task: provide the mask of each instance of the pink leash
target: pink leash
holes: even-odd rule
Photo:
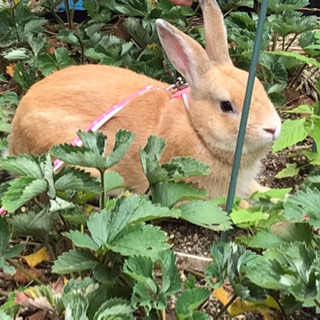
[[[90,130],[95,132],[100,128],[107,122],[116,114],[124,108],[130,101],[139,96],[140,96],[152,88],[155,88],[152,86],[147,86],[132,94],[115,105],[109,109],[88,126],[85,130],[87,132]],[[179,90],[172,95],[171,100],[182,98],[185,105],[187,109],[189,109],[188,98],[189,91],[189,87]],[[63,166],[64,162],[58,159],[56,159],[53,164],[54,164],[53,170],[56,172]],[[71,142],[71,145],[76,146],[81,146],[83,141],[78,137]],[[0,215],[4,215],[6,211],[4,207],[0,207]]]

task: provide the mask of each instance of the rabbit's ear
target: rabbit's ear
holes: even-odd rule
[[[208,71],[211,67],[211,63],[205,50],[194,40],[164,20],[158,18],[156,22],[159,37],[162,45],[170,60],[174,66],[186,79],[190,85],[196,87],[199,85],[199,81]]]
[[[199,0],[203,15],[205,32],[206,50],[210,60],[214,63],[232,63],[229,54],[226,30],[222,13],[216,0]]]

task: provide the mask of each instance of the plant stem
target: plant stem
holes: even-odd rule
[[[302,82],[295,90],[295,91],[299,91],[303,86],[306,82],[308,82],[309,79],[313,77],[316,72],[318,72],[319,69],[317,68],[315,68],[308,78],[307,78],[303,81]]]
[[[60,17],[54,10],[50,10],[50,13],[54,16],[57,21],[61,26],[65,27],[65,23],[64,22]]]
[[[214,318],[214,320],[215,320],[219,319],[222,315],[228,308],[237,298],[238,297],[235,293],[233,296],[228,302],[220,311]]]
[[[68,27],[70,30],[74,28],[71,27],[73,27],[71,19],[70,12],[69,1],[67,0],[63,0],[63,1],[65,5],[67,19],[68,25]]]
[[[293,86],[296,81],[306,67],[307,65],[306,63],[302,65],[295,76],[294,77],[292,81],[288,85],[289,88]]]
[[[198,12],[200,8],[200,4],[198,4],[193,14],[188,21],[187,28],[186,27],[186,32],[187,34],[190,30],[192,26],[192,21],[193,23],[194,18]]]
[[[286,48],[285,47],[284,51],[288,51],[291,45],[295,40],[297,38],[298,34],[295,34],[295,35],[288,44]]]
[[[161,312],[161,318],[162,320],[166,320],[166,314],[165,309],[162,309]]]
[[[279,307],[281,312],[282,312],[283,315],[285,320],[288,320],[288,318],[283,307],[280,302],[276,297],[272,295],[271,297],[272,297]]]
[[[314,299],[314,303],[316,304],[319,309],[320,307],[320,302],[316,299]]]
[[[105,189],[104,183],[105,185],[104,178],[104,174],[105,170],[101,170],[100,172],[101,184],[102,190],[100,198],[100,210],[103,210],[105,207],[105,198],[106,194]]]
[[[40,280],[36,277],[23,267],[17,263],[12,260],[8,259],[7,262],[14,267],[22,272],[35,282],[40,285],[45,285],[45,283]]]
[[[44,239],[44,243],[52,259],[52,260],[56,260],[57,258],[55,253],[52,247],[47,238],[46,236]]]

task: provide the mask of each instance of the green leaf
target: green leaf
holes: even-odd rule
[[[316,59],[308,57],[297,52],[290,51],[272,51],[274,52],[269,52],[269,54],[278,55],[287,57],[294,58],[303,63],[305,63],[311,66],[316,66],[314,67],[320,68],[320,61],[319,63]]]
[[[194,288],[196,289],[191,289],[184,292],[178,297],[176,305],[176,315],[178,320],[185,320],[190,319],[193,315],[194,310],[197,308],[210,297],[210,292],[208,289],[204,288]]]
[[[159,262],[160,264],[162,277],[161,292],[167,296],[177,293],[181,288],[181,278],[178,270],[176,264],[176,256],[172,250],[166,250],[164,251],[159,253]]]
[[[123,181],[124,181],[123,177],[116,172],[110,171],[108,172],[104,172],[104,189],[107,193],[113,190],[120,188],[124,188]]]
[[[3,271],[3,272],[11,275],[15,274],[16,270],[15,267],[14,267],[10,265],[5,261],[3,257],[0,257],[0,267]]]
[[[248,247],[255,248],[267,249],[277,247],[283,244],[283,240],[282,240],[273,233],[268,230],[263,230],[259,231],[254,235],[250,237],[238,237],[236,242],[240,241],[242,243],[247,245]]]
[[[269,289],[280,289],[285,290],[286,293],[292,295],[299,301],[313,301],[317,294],[316,274],[317,272],[316,261],[316,254],[312,247],[310,247],[303,243],[295,242],[291,242],[285,244],[278,248],[269,250],[265,253],[265,257],[273,260],[268,260],[264,258],[260,259],[260,260],[256,267],[252,266],[248,267],[248,276],[250,280],[259,285]]]
[[[288,177],[292,177],[298,174],[298,173],[300,169],[298,168],[296,163],[290,164],[287,163],[286,166],[287,167],[276,174],[278,175],[274,176],[279,179]]]
[[[152,204],[149,200],[144,197],[136,195],[131,195],[133,196],[119,198],[116,203],[116,205],[111,212],[103,210],[100,214],[95,214],[90,217],[87,224],[93,239],[97,244],[101,245],[107,242],[113,241],[125,227],[131,224],[154,219],[166,217],[178,218],[180,213],[176,210],[172,210]]]
[[[123,299],[118,298],[114,298],[106,301],[103,303],[95,314],[93,318],[93,320],[104,320],[111,319],[109,320],[115,319],[132,320],[136,319],[132,315],[134,311],[130,305],[130,302]]]
[[[143,255],[150,258],[154,260],[158,257],[158,253],[171,247],[168,243],[167,244],[168,239],[165,232],[156,227],[149,225],[145,225],[144,223],[140,223],[133,226],[129,226],[125,228],[111,241],[106,244],[107,247],[114,251],[126,256]]]
[[[73,242],[75,246],[83,248],[89,248],[87,249],[97,250],[99,247],[88,235],[80,232],[81,231],[76,230],[72,230],[70,231],[63,234],[63,235],[67,237]]]
[[[88,191],[98,194],[101,192],[101,186],[97,179],[91,176],[90,177],[90,173],[77,169],[73,167],[64,167],[54,176],[55,182],[55,189],[58,190]]]
[[[12,224],[15,236],[27,236],[31,235],[38,238],[47,240],[48,236],[52,231],[54,220],[53,214],[49,213],[46,208],[38,213],[30,212],[23,214],[12,216],[10,219],[10,223]]]
[[[227,230],[231,229],[231,224],[230,217],[217,205],[211,201],[204,201],[198,200],[200,201],[192,201],[179,207],[181,211],[181,218],[195,224],[209,229],[218,231]]]
[[[162,181],[166,181],[168,175],[166,170],[160,166],[160,159],[165,147],[166,143],[164,139],[156,136],[149,136],[148,139],[147,144],[143,150],[140,149],[140,158],[142,167],[145,174],[151,186],[152,185]]]
[[[54,264],[52,268],[52,272],[60,274],[68,274],[85,270],[93,269],[97,265],[98,261],[92,253],[86,250],[82,249],[76,250],[71,250],[65,253],[58,257]]]
[[[151,186],[152,199],[154,203],[158,203],[162,206],[171,208],[177,203],[181,201],[190,200],[204,199],[208,194],[207,190],[199,190],[195,188],[192,184],[187,184],[181,181],[177,183],[171,182],[159,182]]]
[[[107,168],[109,168],[113,166],[119,162],[123,157],[135,138],[135,135],[130,132],[131,131],[125,130],[120,130],[116,132],[115,140],[115,144],[113,150],[107,157],[106,162]]]
[[[13,212],[28,201],[32,199],[36,196],[47,191],[48,185],[46,179],[37,179],[30,177],[21,177],[10,182],[10,186],[4,196],[2,200],[2,204],[8,212]]]
[[[4,255],[7,250],[7,249],[12,233],[11,227],[9,225],[5,217],[0,217],[0,255]]]
[[[310,244],[313,238],[313,229],[311,225],[307,223],[290,223],[286,221],[285,221],[274,224],[271,228],[271,230],[273,234],[277,235],[277,237],[284,241],[288,242],[292,242],[296,241],[303,242]]]
[[[102,156],[98,155],[89,149],[84,146],[78,147],[72,146],[68,144],[60,144],[51,148],[50,153],[55,157],[69,164],[74,165],[85,167],[96,168],[102,171],[106,170],[106,159]]]
[[[282,125],[282,129],[280,137],[274,143],[273,148],[273,152],[276,152],[295,144],[305,139],[310,133],[311,129],[311,125],[307,118],[301,118],[303,119],[291,120],[286,120]]]
[[[1,168],[10,172],[12,172],[20,176],[28,176],[37,179],[43,178],[43,176],[39,163],[39,158],[35,156],[31,155],[27,155],[21,154],[20,155],[14,156],[10,156],[5,159],[0,159],[0,164]]]
[[[29,59],[32,55],[32,54],[29,49],[24,48],[21,48],[17,49],[11,49],[7,51],[3,54],[4,58],[10,61],[22,60]]]
[[[77,133],[78,137],[79,136],[83,143],[83,145],[96,154],[102,156],[104,156],[106,144],[107,142],[107,137],[102,133],[98,131],[97,132],[93,132],[91,131],[87,132],[79,130]]]
[[[291,113],[306,114],[310,114],[310,115],[314,114],[314,108],[312,106],[308,105],[301,105],[293,109],[289,110],[284,110],[283,112],[287,113]]]
[[[20,245],[16,245],[13,247],[7,250],[7,252],[3,255],[4,257],[4,259],[10,259],[18,256],[25,248],[25,246],[21,244]]]
[[[284,215],[289,221],[294,222],[301,222],[308,221],[312,226],[316,227],[320,227],[320,213],[319,209],[320,203],[320,190],[307,188],[306,190],[298,190],[296,196],[290,196],[287,201],[284,205]]]
[[[249,210],[241,209],[233,209],[230,215],[231,218],[234,224],[241,227],[242,228],[248,227],[254,225],[262,220],[266,220],[268,218],[268,214],[267,214],[263,212],[253,212]]]
[[[12,316],[5,313],[4,311],[0,310],[0,318],[3,320],[12,320]]]

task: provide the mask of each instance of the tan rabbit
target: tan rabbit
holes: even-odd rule
[[[76,130],[85,128],[108,109],[129,95],[146,86],[154,86],[149,91],[134,99],[123,109],[100,129],[108,138],[109,152],[113,146],[115,132],[122,127],[136,133],[136,139],[124,158],[113,169],[118,171],[124,178],[126,184],[134,190],[141,193],[146,191],[148,184],[142,172],[139,157],[139,146],[145,147],[148,135],[157,135],[167,140],[167,146],[161,161],[166,162],[175,156],[191,156],[210,165],[211,173],[207,176],[191,179],[198,187],[208,189],[210,197],[226,196],[228,188],[238,130],[247,82],[248,73],[234,67],[228,53],[227,37],[220,9],[215,0],[202,0],[201,4],[204,16],[206,43],[206,52],[198,43],[162,19],[157,20],[158,33],[164,49],[175,67],[186,79],[190,87],[188,110],[181,99],[171,99],[171,93],[166,90],[169,85],[122,68],[100,65],[87,65],[70,67],[54,73],[32,86],[21,101],[13,120],[9,150],[11,154],[26,153],[40,154],[48,151],[53,145],[72,141],[76,136]],[[281,123],[280,119],[259,80],[255,80],[254,88],[237,188],[237,196],[247,196],[254,191],[264,189],[254,179],[259,171],[261,158],[265,153],[267,146],[280,135]]]

